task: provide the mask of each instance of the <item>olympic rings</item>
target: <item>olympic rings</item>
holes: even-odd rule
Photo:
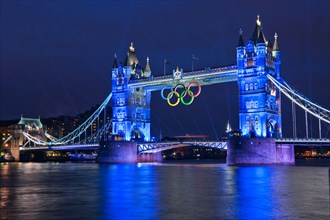
[[[180,101],[179,94],[178,92],[174,91],[173,91],[169,93],[167,97],[167,101],[169,105],[173,107],[178,105]],[[173,105],[170,101],[170,97],[174,96],[172,95],[175,94],[178,98],[177,100]]]
[[[196,94],[192,96],[196,97],[199,96],[200,92],[201,94],[201,87],[199,83],[197,82],[190,82],[188,85],[187,90],[190,90],[190,87],[194,84],[198,86],[198,90]],[[190,93],[187,94],[190,96]]]
[[[192,103],[193,101],[195,96],[194,95],[192,91],[190,90],[184,90],[181,94],[180,99],[182,104],[187,105],[193,104]],[[191,98],[192,99],[188,102],[185,102],[183,99],[187,93],[188,93],[188,94]],[[182,94],[185,93],[184,95]]]
[[[178,105],[180,102],[185,105],[189,105],[193,103],[194,99],[195,98],[200,95],[201,91],[201,87],[199,83],[197,82],[190,82],[187,87],[183,84],[178,84],[173,88],[172,88],[168,86],[164,86],[161,91],[161,97],[165,100],[167,100],[167,103],[171,106],[173,107]],[[197,92],[195,95],[191,89],[190,89],[192,85],[196,85],[198,88]],[[177,97],[177,101],[174,103],[173,103],[170,101],[173,96],[173,95]],[[164,92],[165,89],[169,89],[171,90],[167,95],[167,97],[165,97]],[[191,97],[189,101],[185,101],[184,99],[187,94]],[[180,93],[178,91],[178,89],[181,88],[184,90]]]
[[[164,86],[161,91],[161,97],[165,100],[171,99],[173,94],[173,92],[172,94],[169,98],[166,98],[164,95],[164,90],[168,88],[172,91],[170,93],[174,91],[173,90],[173,88],[168,86]]]

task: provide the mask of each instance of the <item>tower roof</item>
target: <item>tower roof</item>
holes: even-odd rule
[[[147,61],[145,69],[145,72],[151,72],[151,70],[149,62],[149,57],[147,57]]]
[[[266,41],[264,35],[262,31],[262,29],[260,29],[259,35],[256,43],[266,43]]]
[[[114,53],[114,60],[112,68],[118,68],[117,57],[116,53],[115,55]]]
[[[280,49],[279,48],[277,39],[278,37],[277,33],[275,33],[274,37],[275,41],[274,39],[273,51],[279,51]]]
[[[43,126],[40,120],[40,118],[36,119],[32,118],[23,118],[21,115],[21,118],[19,122],[18,123],[18,124],[31,127],[32,128],[37,128],[41,129]]]
[[[259,15],[257,16],[256,25],[254,31],[250,39],[250,40],[254,41],[255,45],[257,43],[262,43],[260,42],[266,43],[267,41],[262,31],[261,20],[260,21],[260,17]]]
[[[239,31],[240,36],[239,37],[239,41],[237,47],[244,47],[245,45],[242,35],[243,32],[241,28]]]
[[[129,52],[128,50],[127,56],[125,62],[126,65],[128,66],[132,66],[132,67],[139,63],[139,62],[135,54],[135,47],[134,49],[133,44],[132,42],[129,48]]]
[[[149,57],[147,57],[147,62],[145,68],[144,75],[145,77],[149,77],[151,73],[151,70],[149,62]]]

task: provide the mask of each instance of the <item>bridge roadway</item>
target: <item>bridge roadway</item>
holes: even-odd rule
[[[186,72],[182,73],[182,78],[175,80],[173,80],[173,75],[155,76],[157,77],[151,76],[150,78],[146,78],[130,80],[128,87],[131,88],[140,88],[142,87],[147,90],[154,91],[162,89],[164,86],[168,86],[173,87],[179,83],[187,84],[193,81],[197,82],[201,85],[209,85],[218,83],[231,82],[237,81],[238,77],[237,76],[237,65],[228,66],[213,68],[207,68],[203,70],[194,71],[190,72]]]
[[[207,147],[219,149],[223,150],[227,150],[228,141],[224,140],[205,140],[201,141],[197,140],[196,141],[192,140],[193,141],[177,141],[155,142],[151,142],[137,143],[137,150],[138,154],[145,153],[155,153],[171,149],[190,146]],[[67,145],[45,146],[38,146],[22,147],[19,149],[23,151],[36,150],[52,150],[56,151],[67,150],[98,150],[99,146],[98,142],[93,144],[77,144]],[[295,139],[291,138],[283,138],[281,139],[277,139],[274,141],[278,144],[291,144],[295,146],[326,146],[330,147],[330,139],[313,139],[299,138]]]

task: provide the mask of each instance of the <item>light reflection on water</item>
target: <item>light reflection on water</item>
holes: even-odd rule
[[[183,163],[118,164],[113,165],[89,163],[2,163],[0,168],[1,204],[1,219],[329,219],[329,186],[328,167],[263,166],[253,166],[229,167],[223,164]]]

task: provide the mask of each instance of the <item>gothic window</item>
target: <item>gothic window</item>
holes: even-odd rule
[[[122,79],[121,77],[117,79],[117,83],[118,85],[122,85],[123,83],[123,77]]]
[[[254,108],[258,108],[258,101],[255,101],[254,104]]]
[[[138,96],[136,98],[136,103],[139,105],[141,105],[141,98],[142,97]]]
[[[247,84],[245,84],[245,90],[248,91],[249,89],[249,85]]]
[[[120,105],[124,105],[125,101],[125,98],[121,97],[117,99],[117,104]]]
[[[258,84],[256,83],[254,83],[254,89],[257,90],[258,88]]]
[[[250,86],[250,90],[253,90],[253,84],[251,82]]]

